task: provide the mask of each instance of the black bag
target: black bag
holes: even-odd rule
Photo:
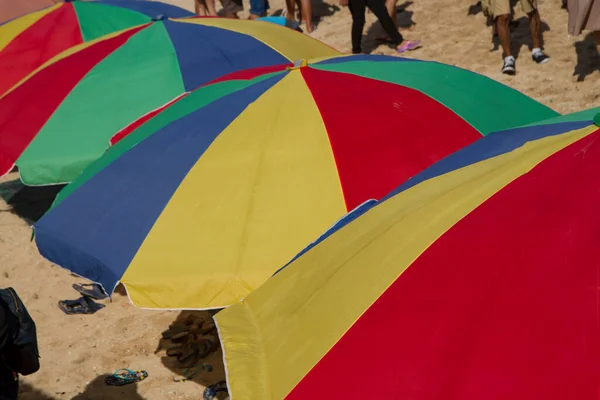
[[[28,375],[36,372],[40,369],[39,358],[39,354],[35,324],[21,300],[13,288],[0,289],[0,300],[15,318],[17,327],[12,341],[12,345],[8,352],[4,357],[4,360],[13,371],[23,375]]]

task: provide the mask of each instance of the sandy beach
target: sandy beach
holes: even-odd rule
[[[527,18],[521,11],[519,6],[515,7],[516,14],[514,20],[519,23],[512,37],[512,47],[517,55],[517,75],[513,77],[501,74],[502,58],[499,42],[492,41],[492,28],[486,24],[486,19],[476,5],[476,0],[434,0],[398,3],[405,11],[399,14],[400,26],[406,28],[401,31],[407,39],[419,39],[423,41],[423,48],[410,53],[409,57],[440,62],[464,68],[487,76],[516,89],[561,113],[569,113],[600,105],[600,70],[592,64],[598,66],[600,61],[595,54],[594,43],[590,34],[576,38],[568,36],[567,29],[567,12],[561,8],[561,0],[539,0],[539,7],[543,24],[545,49],[552,58],[551,62],[538,66],[531,59],[530,47],[531,43]],[[352,21],[348,9],[343,9],[323,18],[318,28],[312,35],[343,52],[351,51],[349,28]],[[363,42],[364,50],[373,49],[373,54],[394,54],[394,51],[383,45],[378,46],[374,38],[382,35],[383,31],[373,14],[368,14],[366,32]]]
[[[213,366],[213,372],[200,371],[190,382],[174,382],[172,378],[183,371],[162,352],[157,350],[161,333],[182,314],[174,311],[153,311],[136,309],[123,294],[116,294],[112,302],[102,301],[107,307],[93,315],[66,315],[56,306],[59,300],[79,298],[70,285],[84,281],[42,259],[31,239],[31,222],[11,210],[6,200],[21,188],[16,172],[0,179],[0,287],[12,286],[18,291],[37,324],[42,367],[38,374],[22,379],[22,400],[83,400],[120,399],[125,400],[200,399],[205,386],[223,380],[225,375],[219,350],[204,360]],[[600,105],[600,70],[592,64],[600,65],[591,36],[570,39],[567,33],[567,12],[561,9],[561,0],[538,0],[543,23],[545,47],[552,61],[539,67],[530,59],[528,24],[517,5],[515,19],[520,23],[513,34],[513,46],[518,52],[516,77],[505,76],[500,73],[501,52],[492,39],[492,30],[473,0],[417,0],[398,5],[403,10],[399,16],[405,38],[423,40],[423,48],[410,53],[410,57],[447,63],[478,72],[512,87],[534,98],[561,113],[569,113]],[[350,13],[333,2],[314,0],[314,13],[320,20],[312,36],[343,52],[350,51]],[[140,383],[119,388],[105,386],[103,377],[120,368],[148,370],[149,378]],[[369,12],[363,45],[364,49],[376,54],[394,54],[387,46],[377,46],[374,38],[382,35],[382,29]],[[270,14],[278,14],[285,7],[282,0],[271,2]],[[193,9],[193,0],[171,0],[173,4]]]

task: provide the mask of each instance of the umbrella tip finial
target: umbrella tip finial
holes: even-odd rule
[[[308,65],[307,61],[304,59],[300,60],[295,61],[293,66],[288,67],[288,70],[293,70],[305,67]]]
[[[594,116],[593,121],[596,126],[600,127],[600,112],[598,113]]]
[[[167,19],[166,15],[162,14],[159,14],[155,16],[152,19],[152,21],[162,21]]]

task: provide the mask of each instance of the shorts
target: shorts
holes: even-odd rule
[[[492,16],[494,19],[501,15],[512,15],[512,9],[516,1],[512,0],[490,0],[490,9]],[[523,12],[528,15],[537,9],[537,0],[517,0],[520,2],[521,6]]]
[[[270,8],[268,0],[250,0],[250,14],[261,17],[266,16],[266,11]]]

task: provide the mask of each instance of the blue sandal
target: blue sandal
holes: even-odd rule
[[[148,377],[148,372],[144,370],[134,371],[127,369],[122,369],[115,371],[113,375],[105,377],[105,383],[109,386],[121,386],[142,381]]]

